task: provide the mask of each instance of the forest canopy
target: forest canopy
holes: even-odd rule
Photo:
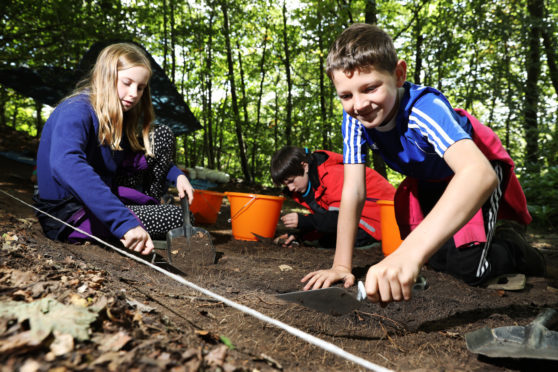
[[[203,166],[221,170],[247,182],[270,184],[269,160],[275,150],[287,144],[342,152],[342,141],[340,127],[341,107],[335,91],[324,72],[325,60],[330,44],[343,29],[353,22],[376,23],[392,35],[401,59],[407,61],[409,81],[434,87],[444,92],[454,107],[464,108],[496,131],[515,161],[532,212],[538,221],[553,227],[558,220],[558,136],[557,116],[558,68],[556,64],[558,1],[554,0],[413,0],[344,0],[308,1],[232,0],[210,1],[164,0],[51,0],[46,2],[31,0],[6,0],[1,4],[0,68],[35,67],[77,68],[81,58],[94,42],[108,40],[130,40],[142,44],[159,63],[204,128],[179,138],[178,163],[185,166]],[[0,84],[0,129],[11,126],[37,136],[51,109]],[[389,179],[395,184],[401,180],[388,171]],[[375,158],[374,165],[381,172],[383,163]]]

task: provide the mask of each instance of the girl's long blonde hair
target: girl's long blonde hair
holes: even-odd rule
[[[151,127],[155,117],[151,99],[149,81],[145,88],[139,103],[124,114],[117,90],[118,78],[118,71],[138,66],[142,66],[148,70],[151,78],[152,71],[150,62],[143,50],[136,45],[129,43],[117,43],[105,47],[100,53],[88,77],[78,83],[76,90],[72,95],[87,93],[99,122],[98,138],[101,145],[109,145],[112,150],[122,150],[120,145],[124,131],[133,151],[145,151],[146,155],[153,156],[150,135]],[[139,131],[143,139],[143,147],[138,139]],[[139,123],[141,118],[142,125],[140,130]]]

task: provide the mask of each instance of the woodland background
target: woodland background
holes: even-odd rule
[[[0,67],[27,67],[52,66],[75,68],[86,51],[96,41],[121,39],[135,41],[143,45],[161,65],[202,125],[204,129],[178,137],[178,163],[189,167],[202,166],[225,171],[234,178],[249,183],[270,184],[269,160],[276,149],[288,144],[342,152],[341,107],[332,85],[324,72],[325,60],[330,44],[345,27],[354,22],[376,23],[391,34],[401,57],[408,62],[408,81],[435,87],[443,92],[454,106],[466,109],[497,132],[514,159],[536,225],[553,230],[558,224],[558,133],[557,0],[338,0],[314,1],[228,0],[214,1],[162,0],[3,0],[0,5]],[[0,130],[11,126],[37,137],[52,108],[44,106],[0,84]],[[372,165],[397,185],[401,177],[386,169],[379,158]]]

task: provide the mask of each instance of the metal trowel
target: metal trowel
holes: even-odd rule
[[[189,203],[187,197],[181,199],[182,212],[184,225],[167,232],[166,241],[154,241],[155,249],[165,251],[167,262],[176,268],[186,273],[199,265],[207,265],[215,263],[216,253],[213,245],[211,236],[208,231],[202,228],[192,226],[190,218]],[[153,261],[156,259],[154,255]]]
[[[357,285],[357,291],[356,295],[352,292],[346,289],[339,287],[332,287],[313,290],[291,292],[277,295],[277,297],[283,300],[297,303],[306,307],[335,316],[339,316],[357,309],[362,306],[367,297],[363,282],[359,281]],[[427,281],[423,276],[419,276],[416,283],[413,286],[413,291],[420,289],[425,290],[428,286]]]
[[[467,348],[474,353],[496,358],[524,358],[558,360],[558,332],[547,329],[558,325],[558,311],[548,308],[537,316],[531,323],[526,326],[507,326],[491,329],[486,327],[469,333],[465,335]]]

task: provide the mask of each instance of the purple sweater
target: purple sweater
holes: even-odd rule
[[[126,232],[140,224],[132,213],[111,190],[114,179],[125,155],[125,151],[113,151],[107,145],[100,146],[98,138],[98,119],[86,95],[80,95],[66,100],[57,106],[47,121],[42,131],[37,160],[37,173],[40,198],[52,201],[64,199],[72,195],[91,213],[106,226],[116,238],[121,238]],[[167,176],[168,182],[175,183],[181,171],[174,165]],[[126,150],[129,146],[125,138],[120,146]]]

